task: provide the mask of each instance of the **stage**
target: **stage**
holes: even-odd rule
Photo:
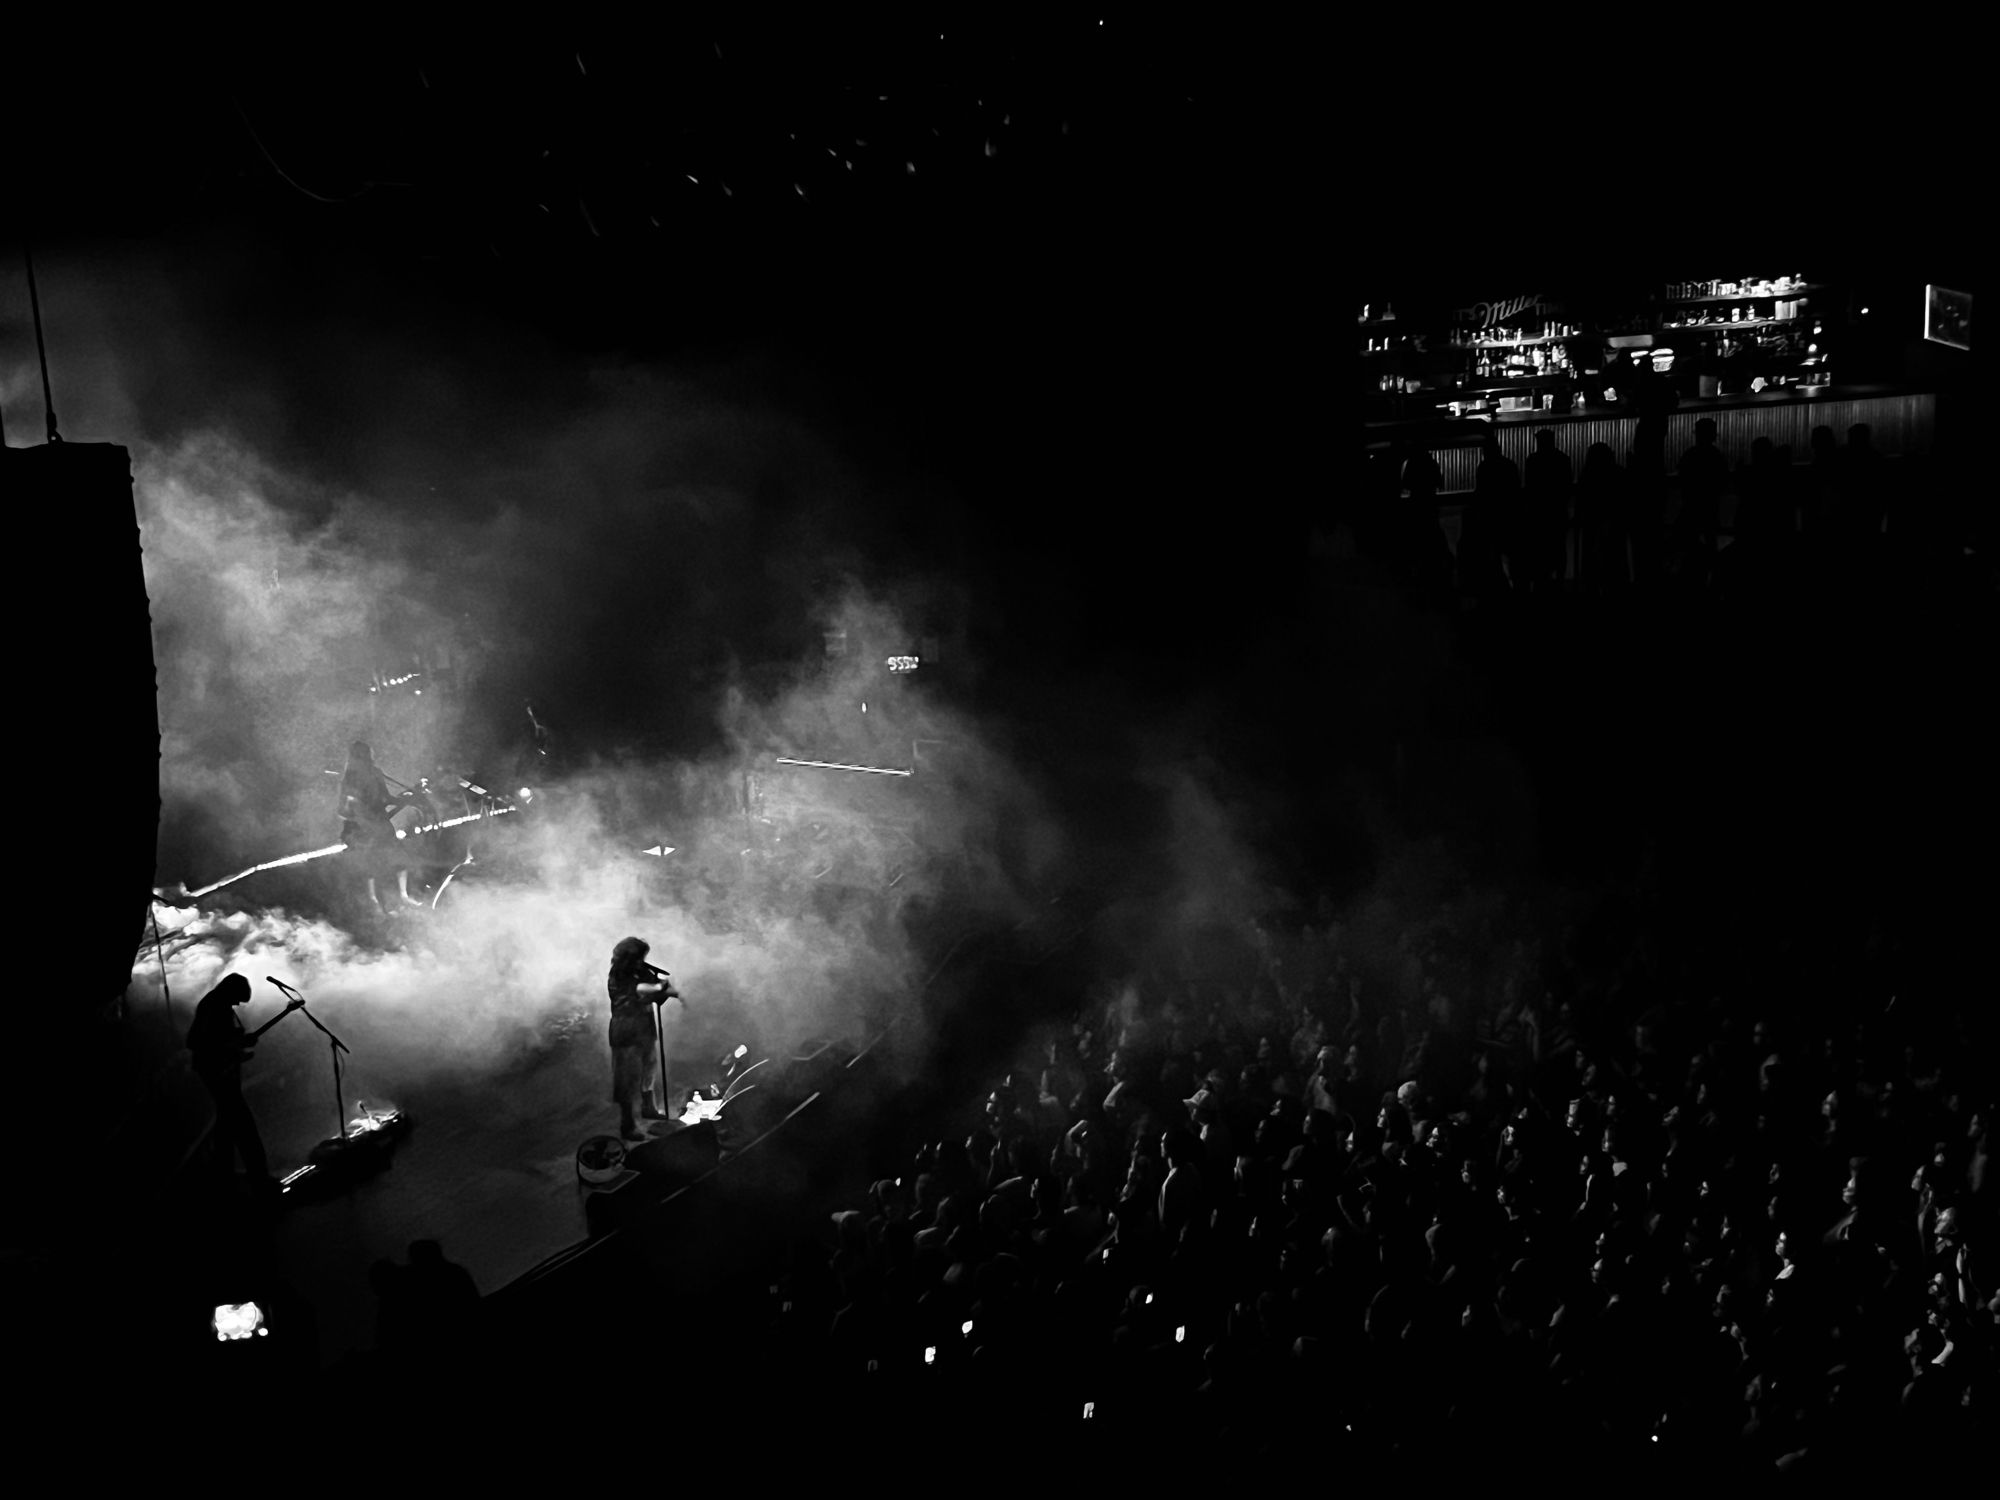
[[[914,1077],[922,1028],[886,1023],[869,1036],[827,1042],[806,1062],[784,1047],[749,1078],[760,1085],[732,1102],[719,1158],[711,1127],[648,1121],[651,1138],[688,1142],[668,1163],[595,1187],[579,1178],[576,1151],[588,1137],[617,1134],[603,1004],[556,1010],[524,1028],[505,1050],[454,1071],[412,1051],[406,1038],[424,1019],[398,1009],[311,1001],[312,1012],[347,1042],[339,1112],[327,1040],[302,1017],[287,1017],[260,1042],[243,1080],[275,1177],[293,1175],[360,1105],[401,1110],[408,1123],[380,1148],[378,1170],[312,1172],[274,1203],[258,1204],[241,1180],[220,1206],[205,1188],[205,1149],[193,1145],[210,1112],[204,1089],[169,1046],[185,1030],[193,1006],[177,992],[171,1015],[133,997],[125,1028],[151,1035],[164,1053],[155,1088],[179,1109],[186,1165],[128,1159],[127,1204],[101,1203],[107,1215],[160,1215],[158,1236],[173,1253],[127,1260],[130,1295],[165,1310],[167,1342],[181,1341],[210,1296],[230,1298],[209,1273],[251,1265],[243,1294],[275,1285],[312,1319],[312,1364],[325,1371],[373,1357],[379,1314],[371,1267],[408,1261],[412,1241],[434,1240],[486,1298],[626,1227],[716,1164],[694,1207],[706,1224],[701,1247],[667,1245],[643,1231],[649,1258],[675,1257],[684,1289],[738,1275],[751,1236],[862,1200],[867,1188],[868,1133],[894,1117],[883,1077]],[[693,1016],[669,1017],[668,1052],[673,1106],[714,1081],[738,1021],[697,1004]],[[244,1020],[252,1030],[280,1011],[284,996],[260,981]],[[909,1013],[914,995],[881,995],[867,1007],[886,1018]],[[169,1135],[159,1111],[138,1112],[130,1134]],[[932,936],[933,952],[946,958],[957,944]],[[811,1117],[780,1123],[808,1097]]]

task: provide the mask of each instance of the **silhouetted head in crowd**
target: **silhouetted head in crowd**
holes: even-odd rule
[[[1861,423],[1852,425],[1848,430],[1848,447],[1850,451],[1858,453],[1872,451],[1872,434],[1869,424]]]
[[[1963,1216],[1958,1204],[1949,1204],[1941,1210],[1933,1231],[1935,1253],[1942,1255],[1951,1255],[1964,1244]]]
[[[1450,1161],[1456,1143],[1450,1122],[1442,1121],[1429,1128],[1424,1144],[1431,1157],[1438,1162]]]
[[[1273,1110],[1259,1119],[1254,1130],[1252,1140],[1257,1152],[1267,1156],[1280,1154],[1296,1141],[1298,1132],[1288,1119]]]
[[[1376,1123],[1385,1143],[1408,1144],[1411,1129],[1409,1113],[1393,1096],[1386,1096],[1378,1113]]]
[[[1821,424],[1812,430],[1810,441],[1815,463],[1835,457],[1838,450],[1836,438],[1832,428]]]
[[[1697,445],[1704,447],[1714,446],[1717,434],[1717,423],[1711,418],[1703,417],[1696,424],[1694,431]]]
[[[1614,450],[1607,444],[1600,442],[1590,445],[1586,451],[1581,478],[1586,483],[1604,482],[1617,472],[1617,462]]]
[[[1190,1124],[1196,1131],[1219,1120],[1221,1115],[1221,1100],[1217,1091],[1210,1087],[1204,1086],[1185,1102]]]
[[[1535,439],[1537,450],[1542,453],[1549,453],[1554,451],[1556,438],[1553,430],[1544,428],[1537,431],[1535,435]]]

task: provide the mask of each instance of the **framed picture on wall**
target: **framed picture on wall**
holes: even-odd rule
[[[1923,334],[1927,340],[1970,351],[1972,298],[1970,294],[1928,284],[1926,292]]]

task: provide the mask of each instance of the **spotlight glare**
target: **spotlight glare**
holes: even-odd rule
[[[237,1341],[267,1333],[261,1308],[252,1300],[241,1304],[217,1304],[212,1317],[212,1327],[219,1342]]]

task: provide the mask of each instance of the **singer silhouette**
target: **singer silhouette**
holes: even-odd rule
[[[278,1185],[269,1172],[267,1157],[254,1119],[242,1094],[241,1070],[264,1031],[305,1002],[294,1000],[255,1033],[247,1033],[235,1009],[250,1002],[250,982],[240,974],[227,975],[197,1003],[194,1019],[186,1036],[194,1070],[209,1090],[216,1112],[212,1135],[212,1159],[219,1177],[226,1183],[233,1175],[236,1157],[240,1154],[251,1189],[264,1195],[275,1192]]]
[[[651,946],[639,937],[626,937],[614,947],[607,983],[611,1009],[609,1040],[613,1058],[613,1098],[620,1111],[621,1134],[627,1141],[647,1138],[639,1119],[642,1094],[645,1119],[666,1119],[665,1099],[656,1097],[660,1092],[657,1022],[652,1009],[656,999],[679,997],[668,976],[644,961]]]

